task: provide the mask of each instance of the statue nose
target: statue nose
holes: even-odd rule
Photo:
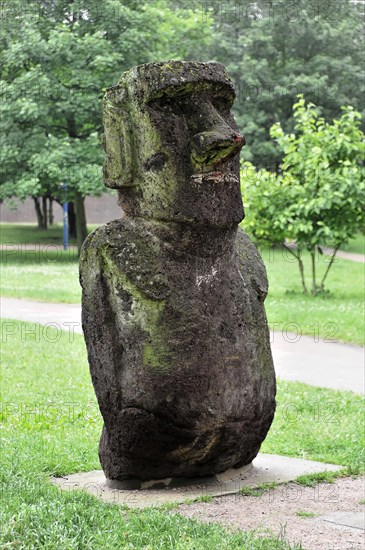
[[[191,159],[196,169],[212,168],[227,157],[233,156],[239,152],[245,142],[244,137],[224,123],[200,132],[194,135],[191,141]]]

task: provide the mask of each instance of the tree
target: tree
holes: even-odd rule
[[[256,171],[250,163],[243,165],[242,182],[244,200],[248,214],[244,226],[257,240],[282,245],[298,260],[303,290],[307,293],[302,256],[304,250],[308,250],[311,258],[311,292],[314,296],[323,291],[325,282],[337,252],[364,225],[365,172],[363,160],[365,151],[364,135],[360,128],[361,115],[351,107],[344,107],[342,116],[331,123],[325,121],[314,104],[306,102],[301,94],[293,108],[295,123],[295,133],[286,134],[279,123],[272,126],[271,133],[285,155],[279,176],[264,169]],[[329,263],[321,281],[317,282],[316,259],[318,253],[322,254],[325,246],[330,246],[332,251]],[[294,248],[290,243],[296,243]]]
[[[247,144],[242,153],[243,158],[252,162],[255,166],[277,171],[281,159],[280,150],[269,134],[270,127],[279,119],[287,133],[293,130],[292,108],[298,93],[303,93],[308,100],[320,105],[322,115],[327,119],[341,117],[341,105],[351,105],[358,110],[364,110],[363,96],[364,80],[363,4],[356,4],[348,0],[330,0],[326,1],[310,0],[253,2],[249,0],[228,0],[224,2],[203,2],[204,13],[214,18],[213,39],[205,57],[223,62],[234,82],[237,96],[234,108],[239,127],[246,136]]]
[[[117,82],[121,72],[137,64],[166,58],[171,51],[177,58],[180,51],[184,56],[199,41],[203,42],[209,39],[209,30],[194,10],[171,10],[166,0],[159,0],[152,5],[134,0],[105,0],[102,4],[97,0],[31,0],[25,5],[21,0],[14,0],[4,15],[4,27],[0,38],[1,90],[2,167],[0,193],[2,199],[15,195],[20,198],[33,197],[40,223],[46,225],[45,199],[49,198],[60,201],[62,197],[61,184],[68,183],[68,201],[74,201],[79,220],[85,220],[84,196],[100,194],[103,190],[101,168],[103,156],[100,138],[102,132],[101,101],[107,87]],[[79,231],[78,242],[82,242],[86,234],[86,222],[78,224]],[[189,46],[184,45],[185,37]]]

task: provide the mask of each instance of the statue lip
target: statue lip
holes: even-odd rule
[[[239,178],[236,174],[230,173],[226,173],[219,171],[209,171],[205,172],[199,172],[191,175],[191,179],[192,179],[194,183],[216,183],[235,184],[239,184]]]

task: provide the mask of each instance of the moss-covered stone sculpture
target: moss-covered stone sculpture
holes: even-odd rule
[[[234,98],[233,86],[221,64],[170,61],[139,66],[123,74],[118,84],[106,92],[104,106],[105,185],[117,190],[125,216],[94,231],[85,242],[80,260],[80,278],[83,291],[83,325],[92,378],[104,422],[99,451],[101,463],[108,480],[119,480],[139,486],[140,481],[170,477],[194,477],[205,476],[250,463],[257,454],[271,424],[275,408],[275,378],[270,348],[269,333],[263,304],[267,291],[266,271],[258,252],[238,225],[243,216],[239,179],[239,152],[244,142],[230,111]]]

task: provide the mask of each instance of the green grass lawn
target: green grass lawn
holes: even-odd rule
[[[33,326],[18,322],[14,331],[14,321],[2,321],[2,401],[1,408],[2,444],[0,476],[3,490],[0,507],[2,511],[1,548],[37,549],[113,549],[117,548],[189,550],[217,549],[228,550],[289,550],[289,545],[282,540],[259,537],[253,533],[232,531],[213,524],[204,524],[168,512],[168,508],[137,511],[104,503],[81,491],[64,492],[49,483],[47,477],[100,468],[97,452],[101,421],[89,375],[83,338],[77,335],[72,340],[66,332],[47,331],[47,341],[28,332]],[[272,434],[264,450],[274,452],[285,452],[290,455],[320,458],[344,464],[353,464],[358,460],[361,442],[361,429],[357,420],[361,410],[361,399],[355,396],[324,390],[320,393],[305,386],[294,384],[282,384],[279,391],[279,407]],[[341,421],[336,430],[340,443],[334,435],[332,425],[315,420],[310,409],[313,400],[334,401],[340,407],[336,414]],[[283,405],[294,400],[301,408],[300,426],[307,424],[305,439],[301,437],[299,427],[283,415]],[[332,442],[327,453],[322,441]]]
[[[1,250],[1,271],[0,294],[4,296],[50,302],[79,303],[81,298],[81,291],[78,280],[78,256],[75,246],[64,252],[62,242],[62,225],[55,225],[45,231],[39,231],[33,224],[0,224],[0,243],[8,245],[7,250]],[[90,232],[98,226],[89,224],[88,228]],[[34,245],[29,251],[24,245]]]
[[[62,224],[55,224],[46,230],[39,230],[35,224],[29,223],[16,224],[0,223],[0,244],[36,244],[34,243],[42,244],[57,244],[62,245],[63,241],[63,228]],[[98,226],[94,224],[88,224],[88,230],[91,231]],[[75,244],[76,240],[70,237],[70,243]]]
[[[348,252],[352,252],[361,254],[365,254],[365,234],[358,233],[354,238],[350,240],[348,244],[343,247],[343,250]]]
[[[260,451],[264,452],[342,465],[355,472],[364,472],[364,451],[365,447],[364,418],[364,401],[362,397],[351,392],[347,392],[315,387],[305,384],[278,380],[277,409],[274,422]]]
[[[326,288],[329,292],[314,298],[303,294],[300,282],[299,270],[296,262],[292,263],[292,257],[279,249],[269,250],[264,248],[261,253],[265,263],[269,280],[269,293],[265,303],[269,324],[276,330],[286,330],[314,336],[321,339],[332,340],[364,344],[364,264],[338,259],[333,265],[329,273],[326,283]],[[328,257],[319,256],[317,264],[317,270],[319,274],[323,273],[327,267]],[[310,285],[309,276],[309,255],[304,255],[304,260],[307,271],[307,284]]]
[[[2,296],[31,299],[40,301],[51,302],[79,303],[81,298],[81,290],[78,279],[78,261],[77,250],[73,248],[65,251],[60,248],[38,244],[33,250],[17,249],[4,250],[0,251],[2,261],[1,266],[0,291]]]
[[[63,229],[61,224],[56,224],[50,227],[46,230],[39,230],[35,225],[30,223],[14,224],[0,223],[0,244],[32,244],[36,243],[41,244],[58,244],[62,245],[63,241]],[[70,243],[75,243],[74,239],[70,238]]]

